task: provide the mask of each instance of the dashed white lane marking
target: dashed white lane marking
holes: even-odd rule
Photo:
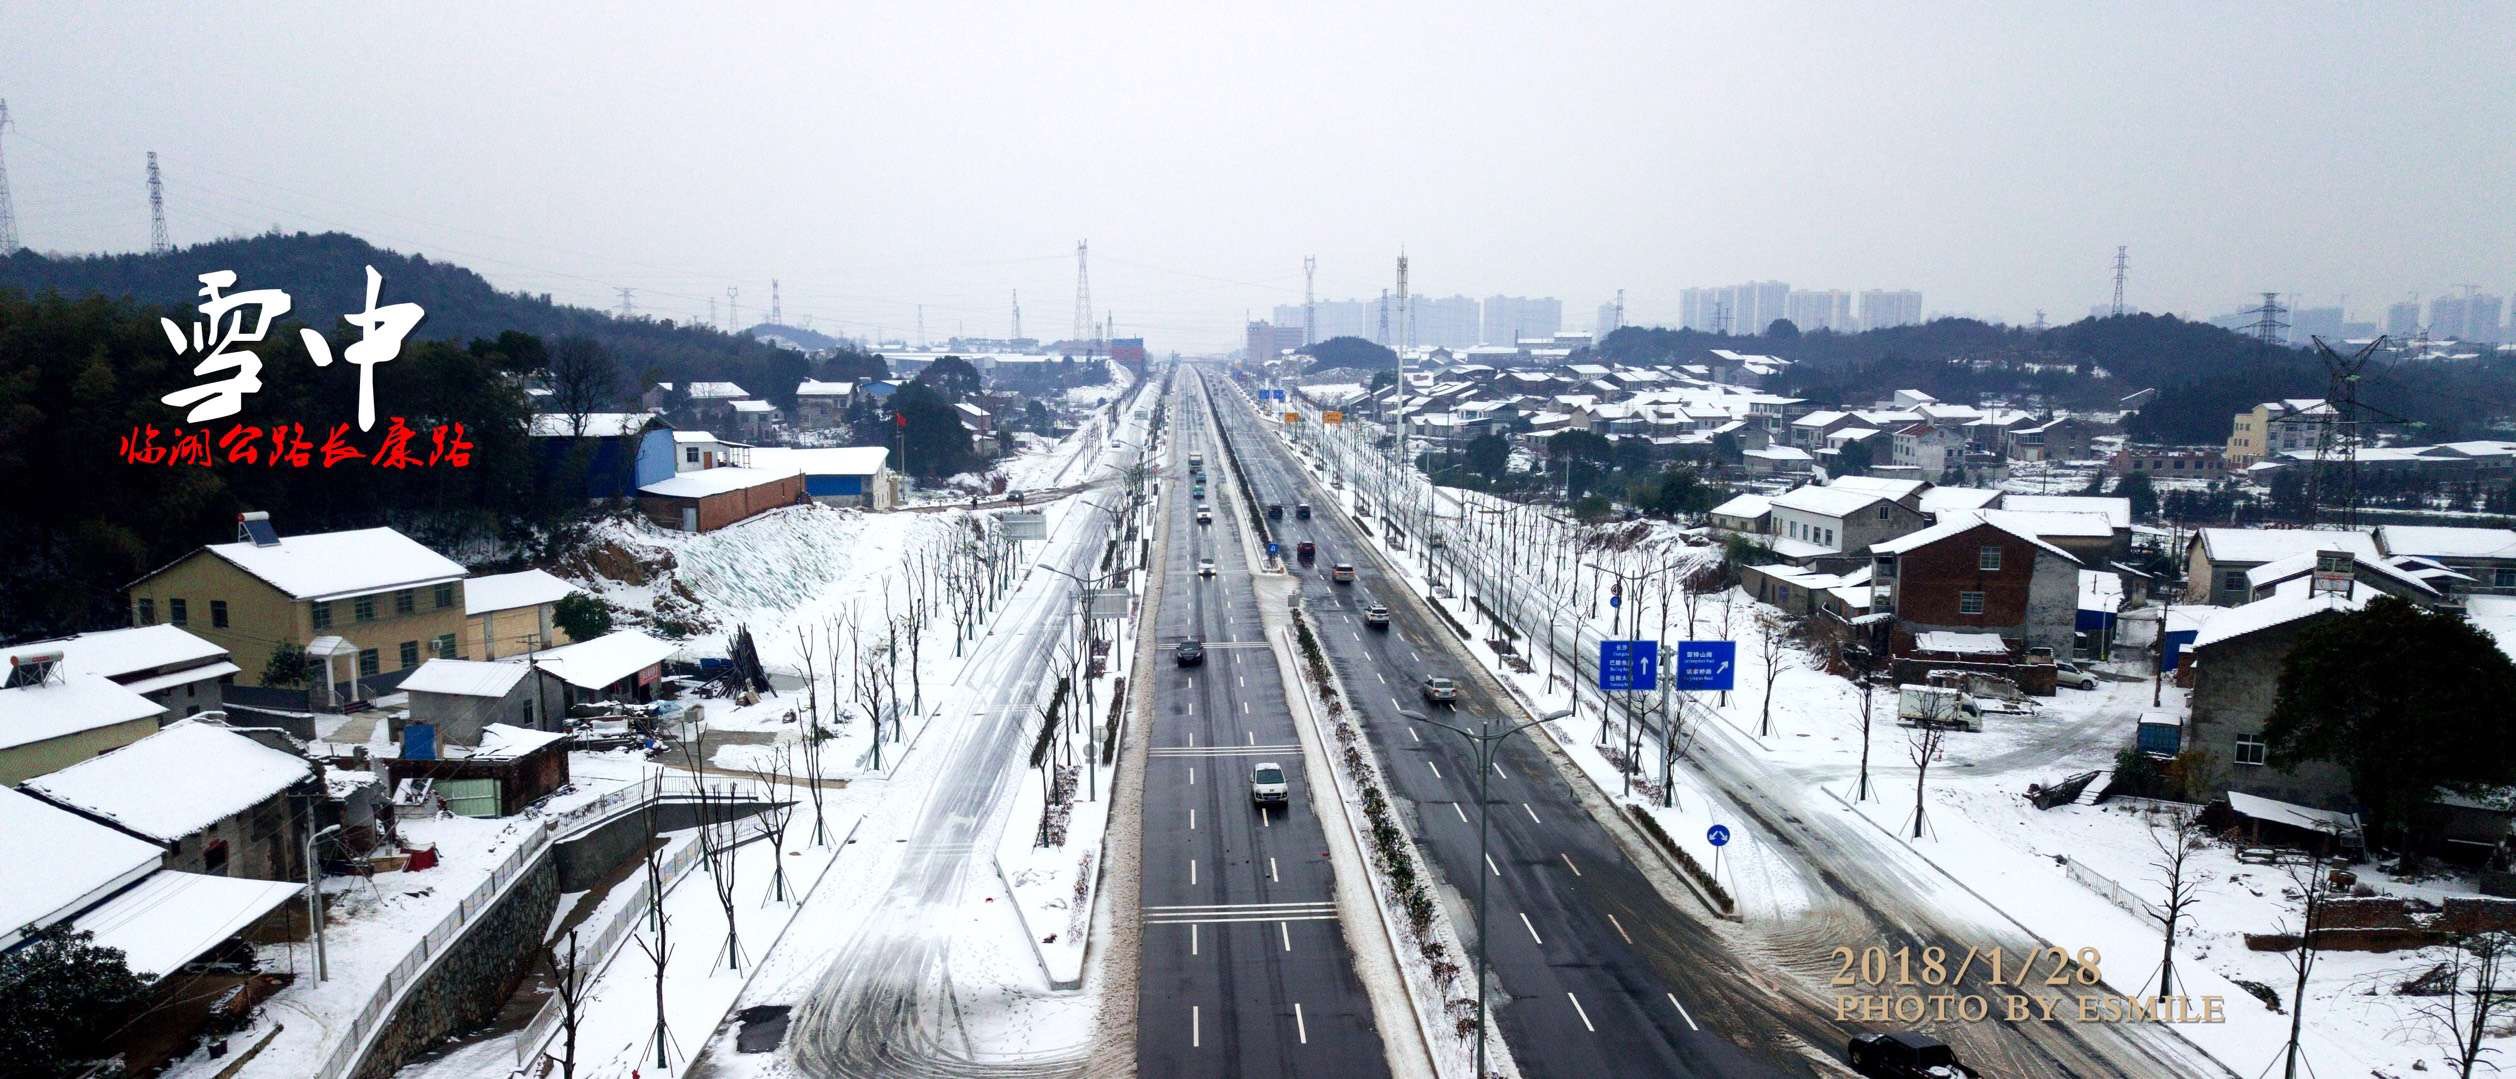
[[[1595,1029],[1578,999],[1568,991],[1567,995],[1585,1027],[1590,1032],[1595,1033]]]
[[[1438,780],[1441,776],[1437,764],[1428,758],[1426,762],[1429,767]]]
[[[1607,916],[1613,926],[1629,946],[1633,943],[1630,936],[1623,928],[1620,922],[1612,913]]]
[[[1307,1044],[1306,1023],[1303,1016],[1302,1005],[1297,1002],[1294,1006],[1294,1013],[1296,1021],[1297,1035],[1300,1044]]]
[[[1196,830],[1196,809],[1190,808],[1188,814],[1188,830]]]
[[[1390,702],[1393,710],[1403,710],[1403,705],[1392,695]]]
[[[1198,927],[1195,923],[1191,923],[1191,957],[1199,955],[1199,934]]]
[[[1245,715],[1250,714],[1251,710],[1249,702],[1244,701],[1242,704],[1242,710]]]
[[[1245,732],[1247,736],[1247,744],[1251,746],[1256,746],[1254,731],[1251,732]]]
[[[1419,743],[1421,742],[1421,738],[1412,727],[1406,729],[1411,739]]]
[[[1542,823],[1533,809],[1527,803],[1523,803],[1524,812],[1531,818],[1533,822]]]
[[[1189,884],[1195,885],[1197,880],[1197,863],[1195,859],[1191,859],[1188,864],[1189,866]]]
[[[1269,868],[1269,874],[1271,882],[1281,882],[1278,873],[1277,860],[1271,855],[1268,860]]]
[[[1453,802],[1453,808],[1463,823],[1467,822],[1463,807],[1459,803]]]
[[[1196,785],[1196,770],[1192,765],[1188,770],[1188,785]]]
[[[1271,827],[1271,811],[1262,805],[1262,827]]]
[[[1384,685],[1388,685],[1388,681],[1384,673],[1375,670],[1375,674]]]
[[[1687,1023],[1691,1030],[1699,1031],[1700,1029],[1682,1004],[1674,997],[1673,993],[1669,993],[1665,996],[1675,1008],[1680,1012],[1681,1016]]]
[[[1282,943],[1282,950],[1289,953],[1291,949],[1289,937],[1289,922],[1279,922],[1280,936]]]
[[[1498,761],[1492,763],[1495,774],[1503,777],[1509,780],[1510,776],[1501,767]]]
[[[1187,743],[1188,747],[1195,747],[1196,743],[1196,734],[1193,730],[1187,733]]]
[[[1495,876],[1499,877],[1499,869],[1493,861],[1489,853],[1484,856],[1489,868],[1489,871]]]
[[[1192,1048],[1201,1047],[1201,1016],[1199,1006],[1192,1005]]]
[[[1245,688],[1246,684],[1245,677],[1236,675],[1236,681],[1240,687]]]
[[[1524,911],[1519,915],[1534,942],[1542,945],[1543,941],[1535,929],[1533,923]]]
[[[1569,857],[1568,853],[1559,851],[1559,855],[1567,866],[1578,878],[1581,874],[1577,867]]]

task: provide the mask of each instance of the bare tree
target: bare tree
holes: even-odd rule
[[[811,627],[798,626],[797,630],[799,656],[805,669],[808,710],[799,728],[796,749],[802,770],[806,793],[812,804],[813,815],[811,841],[815,847],[825,846],[828,841],[824,812],[824,796],[822,781],[825,773],[823,748],[825,734],[818,705],[818,672],[815,662],[816,647]]]
[[[784,845],[794,806],[794,780],[791,754],[787,747],[780,746],[774,749],[765,768],[756,780],[758,796],[764,806],[755,817],[760,836],[770,843],[772,872],[767,902],[785,903],[790,900],[785,870]]]
[[[671,1040],[665,994],[666,972],[671,954],[669,938],[670,916],[665,907],[666,884],[662,868],[662,843],[656,839],[655,808],[663,792],[663,776],[658,773],[642,812],[646,822],[645,832],[650,838],[643,857],[645,882],[643,897],[647,906],[648,936],[634,938],[651,962],[653,987],[654,1027],[650,1037],[655,1049],[655,1066],[660,1074],[669,1070]]]
[[[2198,813],[2177,810],[2151,819],[2149,833],[2157,854],[2150,862],[2165,890],[2165,901],[2156,909],[2164,934],[2160,970],[2160,996],[2174,995],[2174,956],[2179,923],[2185,911],[2197,900],[2202,880],[2186,872],[2190,855],[2205,845],[2205,833]]]
[[[1935,724],[1927,724],[1915,728],[1909,738],[1909,756],[1917,766],[1915,805],[1913,812],[1911,838],[1918,839],[1923,836],[1926,825],[1925,801],[1927,770],[1940,752],[1947,730]]]
[[[1862,744],[1857,785],[1854,802],[1869,800],[1872,795],[1870,780],[1870,764],[1872,741],[1875,688],[1873,677],[1865,662],[1856,669],[1855,684],[1859,697]]]
[[[1768,612],[1759,609],[1754,616],[1760,655],[1764,665],[1764,695],[1760,725],[1760,736],[1770,737],[1773,732],[1771,718],[1773,691],[1779,677],[1791,660],[1792,652],[1789,646],[1789,626],[1786,618],[1778,613]]]
[[[2484,1036],[2516,1013],[2516,983],[2509,980],[2516,971],[2516,935],[2500,929],[2458,933],[2445,944],[2419,953],[2435,965],[2403,987],[2404,993],[2416,995],[2412,1023],[2440,1034],[2447,1050],[2446,1058],[2460,1079],[2470,1079],[2478,1067],[2500,1070],[2484,1058],[2499,1051],[2484,1045]]]
[[[564,959],[553,944],[543,947],[542,958],[553,985],[553,994],[559,1005],[562,1036],[561,1074],[566,1079],[574,1079],[577,1051],[577,1042],[588,973],[578,963],[577,932],[572,929],[567,935],[567,949]]]
[[[871,767],[878,772],[881,767],[881,750],[887,709],[897,706],[891,695],[892,685],[883,675],[888,661],[889,646],[878,639],[869,643],[867,634],[860,623],[853,643],[850,686],[855,702],[871,724]]]
[[[567,418],[572,437],[584,437],[589,415],[617,401],[621,376],[617,363],[600,344],[589,338],[572,336],[559,339],[549,350],[549,366],[552,411]]]
[[[2295,972],[2291,1011],[2292,1024],[2284,1049],[2284,1079],[2296,1079],[2304,1062],[2301,1039],[2306,1008],[2305,993],[2319,951],[2315,931],[2322,920],[2331,885],[2328,872],[2318,859],[2289,865],[2287,872],[2293,886],[2283,892],[2298,903],[2297,950],[2287,956]]]

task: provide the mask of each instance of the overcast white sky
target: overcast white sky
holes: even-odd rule
[[[0,6],[0,90],[17,125],[1,137],[24,242],[43,250],[131,250],[147,244],[143,152],[160,152],[177,243],[270,227],[336,228],[475,267],[499,284],[604,307],[629,285],[647,310],[684,318],[736,285],[750,322],[781,277],[789,319],[853,333],[910,334],[921,302],[929,335],[1004,333],[1014,288],[1031,336],[1062,337],[1073,321],[1075,240],[1091,239],[1093,300],[1158,351],[1231,348],[1244,313],[1300,299],[1302,255],[1317,254],[1322,298],[1378,293],[1403,242],[1418,293],[1559,295],[1574,326],[1622,286],[1634,321],[1674,320],[1679,288],[1775,277],[1806,288],[1919,287],[1930,310],[2027,321],[2040,306],[2065,321],[2108,297],[2114,244],[2130,244],[2134,305],[2210,315],[2273,288],[2374,318],[2386,302],[2467,282],[2505,293],[2516,279],[2516,4],[1727,5],[1448,3],[1382,8],[1178,4],[891,5],[888,11],[511,10],[446,19],[375,6],[280,7],[243,19],[230,7],[12,2]]]

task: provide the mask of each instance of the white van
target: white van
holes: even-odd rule
[[[1950,726],[1958,729],[1978,732],[1982,730],[1982,708],[1975,698],[1959,689],[1924,685],[1904,685],[1900,687],[1897,713],[1899,722],[1920,726]]]

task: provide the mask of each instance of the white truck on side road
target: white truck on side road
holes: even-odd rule
[[[1945,726],[1973,732],[1982,731],[1983,708],[1972,695],[1956,688],[1908,684],[1899,687],[1897,716],[1900,723],[1917,726]]]

